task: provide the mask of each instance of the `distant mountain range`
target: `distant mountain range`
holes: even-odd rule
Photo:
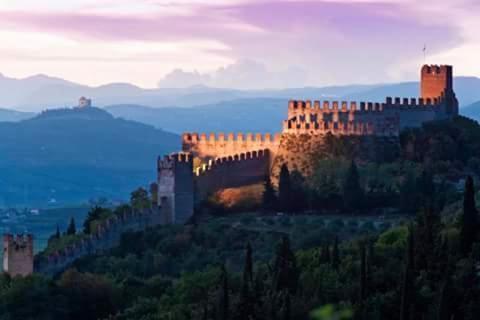
[[[466,107],[461,110],[462,115],[469,117],[475,120],[480,122],[480,101],[477,102],[472,104]]]
[[[8,206],[22,204],[44,206],[48,204],[67,204],[85,202],[92,198],[126,199],[131,191],[138,186],[147,185],[156,179],[156,157],[179,149],[180,140],[179,136],[144,124],[115,118],[106,111],[95,108],[86,109],[65,109],[46,111],[31,119],[14,123],[0,122],[0,173],[0,205]]]
[[[156,107],[190,107],[211,104],[240,99],[255,99],[262,98],[285,99],[339,99],[352,100],[383,101],[386,96],[398,96],[411,97],[418,96],[418,82],[411,82],[392,84],[335,86],[316,88],[312,87],[277,90],[243,90],[210,88],[203,86],[197,86],[181,89],[170,89],[166,88],[152,89],[143,89],[130,84],[117,83],[96,87],[85,86],[64,80],[43,75],[39,75],[21,79],[14,79],[0,75],[0,108],[38,112],[45,109],[62,107],[75,105],[80,95],[92,98],[95,105],[102,106],[123,104],[134,105],[142,105]],[[466,106],[480,100],[480,79],[471,77],[456,77],[455,82],[455,90],[462,106]]]

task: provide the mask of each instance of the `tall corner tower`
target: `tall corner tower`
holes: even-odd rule
[[[445,102],[446,108],[446,113],[450,115],[458,115],[458,101],[456,98],[453,88],[453,67],[449,65],[424,65],[421,70],[421,90],[420,97],[424,99],[441,99]]]
[[[194,193],[193,170],[193,159],[192,154],[184,153],[170,155],[158,160],[158,202],[165,224],[180,224],[184,223],[193,215],[194,207]]]
[[[33,273],[34,258],[33,249],[33,236],[29,234],[25,236],[21,235],[14,236],[10,234],[5,234],[3,238],[3,271],[7,273],[11,276],[27,276]]]

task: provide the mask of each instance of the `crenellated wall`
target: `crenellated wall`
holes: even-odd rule
[[[270,152],[267,148],[262,150],[242,153],[226,157],[217,158],[209,161],[201,167],[196,169],[194,180],[195,181],[196,201],[200,202],[208,195],[220,190],[228,188],[234,188],[251,185],[263,182],[266,176],[269,175],[270,161]]]
[[[209,159],[227,157],[232,155],[250,152],[256,150],[262,150],[267,149],[271,152],[275,153],[280,143],[281,138],[281,134],[270,135],[269,133],[265,134],[239,133],[236,135],[232,133],[227,135],[220,133],[217,135],[213,133],[209,134],[201,133],[184,133],[182,139],[182,150],[185,152],[190,152],[196,157]]]
[[[50,276],[53,276],[65,270],[70,266],[78,259],[92,254],[96,254],[115,247],[120,244],[121,235],[128,231],[141,231],[149,227],[162,224],[162,219],[159,210],[146,210],[142,212],[132,212],[126,213],[121,216],[115,216],[110,218],[97,226],[96,230],[87,237],[60,251],[45,256],[40,254],[35,257],[34,272]]]

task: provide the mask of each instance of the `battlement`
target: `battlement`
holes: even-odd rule
[[[411,98],[387,97],[385,102],[378,102],[334,101],[311,101],[293,100],[289,101],[288,112],[288,119],[307,113],[351,113],[378,112],[380,113],[388,109],[398,107],[431,107],[438,106],[442,101],[445,95],[441,93],[438,97],[432,98]]]
[[[13,276],[26,276],[33,273],[33,237],[31,234],[25,235],[16,235],[16,238],[11,234],[6,234],[3,238],[3,245],[4,249],[3,256],[3,271]]]
[[[165,155],[164,157],[159,157],[158,160],[158,168],[161,169],[173,169],[174,165],[177,163],[184,163],[186,164],[193,163],[193,155],[187,152],[181,152],[179,153],[173,153],[169,155]]]
[[[191,144],[192,143],[227,143],[231,142],[242,143],[254,142],[261,143],[276,143],[280,141],[281,135],[277,134],[273,135],[268,133],[264,134],[256,133],[258,134],[248,133],[236,133],[238,134],[230,133],[229,134],[219,133],[218,134],[212,133],[208,134],[204,133],[184,133],[182,136],[183,143]]]
[[[254,151],[257,150],[269,149],[271,151],[275,151],[281,143],[281,134],[278,133],[273,135],[269,133],[264,134],[240,133],[236,134],[230,133],[226,135],[223,133],[216,134],[212,133],[208,135],[204,133],[185,133],[182,137],[182,148],[184,152],[191,152],[194,156],[206,159],[212,159],[226,157]]]
[[[329,122],[321,121],[312,123],[288,120],[284,122],[284,127],[283,132],[289,134],[303,134],[322,135],[331,134],[337,136],[349,135],[356,136],[367,136],[371,135],[380,136],[398,136],[399,131],[398,128],[398,122],[395,118],[391,121],[373,122],[347,121]]]
[[[379,112],[384,110],[384,104],[378,102],[374,102],[338,101],[322,101],[316,100],[312,102],[310,99],[305,101],[301,100],[290,100],[288,108],[289,116],[293,115],[297,113],[302,113],[306,111],[312,111],[329,113],[336,112]]]
[[[452,73],[453,69],[453,67],[448,65],[424,65],[421,70],[422,74],[445,74],[447,75]]]

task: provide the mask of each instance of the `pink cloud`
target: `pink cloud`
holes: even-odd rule
[[[412,7],[396,3],[363,3],[271,0],[223,5],[197,4],[188,6],[189,14],[165,14],[160,11],[145,14],[91,14],[72,12],[0,12],[0,28],[59,34],[82,40],[97,39],[104,41],[121,41],[133,40],[154,42],[192,40],[215,40],[223,43],[233,50],[221,53],[235,59],[254,59],[278,66],[298,65],[309,70],[313,77],[326,77],[333,82],[342,79],[351,81],[352,73],[356,73],[358,81],[371,80],[375,74],[380,78],[387,66],[421,56],[421,49],[427,41],[431,52],[438,52],[461,42],[460,32],[454,24],[440,19],[421,19],[412,11]]]

